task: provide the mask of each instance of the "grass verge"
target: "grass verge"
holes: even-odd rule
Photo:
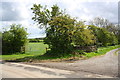
[[[111,46],[103,47],[97,48],[99,49],[95,52],[86,53],[86,55],[85,53],[86,58],[90,58],[96,56],[104,55],[105,54],[111,50],[118,48],[120,48],[120,45],[115,45],[117,46]]]

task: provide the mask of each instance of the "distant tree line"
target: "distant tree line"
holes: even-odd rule
[[[43,42],[43,38],[34,38],[32,39],[28,39],[29,42]]]

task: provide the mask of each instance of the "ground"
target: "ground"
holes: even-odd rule
[[[40,63],[31,63],[27,64],[19,63],[8,63],[0,64],[0,65],[4,66],[2,67],[3,69],[2,68],[3,71],[3,75],[1,75],[5,78],[15,77],[20,78],[20,77],[29,78],[52,78],[50,77],[55,78],[107,78],[118,77],[118,55],[114,54],[118,49],[115,49],[107,53],[105,54],[107,55],[96,57],[95,57],[85,60],[79,60],[71,63],[63,62],[56,62]],[[119,53],[118,51],[117,53]]]

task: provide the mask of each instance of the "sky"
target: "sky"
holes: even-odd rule
[[[1,16],[0,17],[0,31],[4,28],[9,28],[9,25],[14,24],[22,24],[26,29],[27,27],[27,32],[29,33],[28,38],[34,38],[45,37],[45,29],[40,29],[38,25],[32,19],[33,14],[31,9],[30,9],[33,5],[34,3],[44,5],[48,5],[46,6],[50,9],[51,6],[55,4],[56,4],[62,9],[66,9],[66,13],[70,14],[73,17],[78,17],[78,20],[84,20],[89,22],[91,20],[96,17],[100,17],[108,19],[109,21],[114,23],[118,23],[118,0],[18,0],[1,0],[0,3],[0,15],[3,15]]]

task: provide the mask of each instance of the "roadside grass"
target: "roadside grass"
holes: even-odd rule
[[[2,59],[3,60],[14,60],[23,58],[28,57],[30,57],[38,55],[43,55],[45,52],[46,51],[45,48],[47,47],[49,47],[42,42],[38,42],[40,43],[28,43],[26,51],[24,54],[17,53],[10,55],[0,55],[0,56]]]
[[[120,45],[115,45],[117,46],[111,46],[103,47],[99,47],[97,51],[95,52],[85,53],[85,55],[83,55],[87,58],[90,58],[96,56],[104,55],[105,54],[111,50],[118,48],[120,48]]]

